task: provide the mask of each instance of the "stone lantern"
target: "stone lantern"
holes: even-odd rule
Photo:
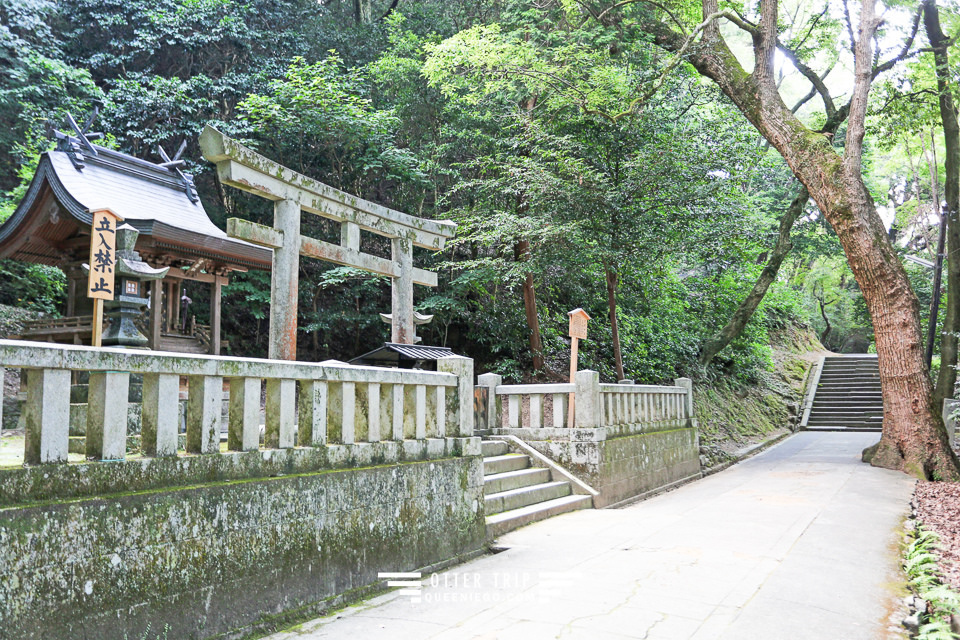
[[[169,271],[169,267],[159,269],[151,267],[141,259],[139,253],[134,249],[139,233],[135,228],[128,224],[124,224],[118,227],[116,235],[116,279],[118,283],[114,300],[106,303],[109,312],[105,314],[111,321],[102,339],[102,345],[144,348],[149,344],[148,338],[140,332],[135,323],[148,303],[148,299],[143,295],[147,282],[164,278]],[[160,304],[160,300],[153,300],[151,304]]]

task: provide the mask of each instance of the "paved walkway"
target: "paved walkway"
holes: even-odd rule
[[[312,621],[293,631],[272,636],[271,640],[330,638],[475,638],[536,640],[550,638],[611,638],[763,640],[849,640],[897,637],[888,620],[898,589],[897,544],[901,519],[907,514],[913,481],[903,474],[872,468],[859,461],[860,450],[876,441],[877,433],[802,433],[729,470],[624,509],[579,511],[529,526],[502,537],[500,543],[510,549],[426,578],[418,604],[395,590],[330,617]]]

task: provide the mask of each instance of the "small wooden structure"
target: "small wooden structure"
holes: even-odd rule
[[[220,354],[221,291],[231,272],[271,268],[271,250],[232,238],[212,223],[198,198],[191,176],[182,172],[181,150],[172,160],[160,150],[164,162],[157,164],[93,144],[97,134],[89,134],[90,121],[81,129],[70,117],[71,134],[57,132],[57,148],[42,155],[35,175],[22,202],[0,229],[0,257],[61,267],[68,279],[68,294],[63,318],[32,324],[22,333],[24,338],[89,345],[93,326],[91,301],[86,295],[86,276],[80,267],[90,256],[91,211],[108,207],[140,233],[135,248],[150,267],[171,267],[166,277],[151,283],[149,320],[145,332],[152,350]],[[181,317],[181,299],[187,282],[210,287],[210,324],[207,328]]]
[[[385,343],[383,346],[350,360],[347,364],[367,366],[377,366],[393,368],[429,370],[437,371],[437,360],[455,355],[449,347],[424,346],[390,343]]]

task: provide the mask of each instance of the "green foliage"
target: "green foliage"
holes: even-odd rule
[[[32,264],[11,260],[0,260],[0,280],[4,283],[0,291],[0,303],[57,315],[59,306],[63,303],[66,284],[66,278],[61,270],[44,265]]]
[[[938,567],[939,557],[937,553],[939,538],[934,532],[918,526],[909,532],[903,552],[903,567],[908,579],[908,584],[921,598],[929,603],[930,613],[921,612],[921,624],[917,638],[923,640],[952,640],[958,637],[950,631],[950,616],[960,613],[960,594],[942,582]]]
[[[816,297],[825,297],[832,349],[870,340],[869,319],[834,234],[812,206],[792,232],[794,249],[747,329],[702,372],[697,362],[702,342],[724,325],[760,273],[796,184],[778,155],[767,148],[726,100],[642,36],[633,19],[652,8],[624,4],[613,22],[592,20],[581,3],[426,1],[392,6],[389,0],[346,2],[240,0],[20,0],[0,6],[0,191],[0,222],[8,217],[22,197],[41,152],[50,148],[47,121],[61,125],[66,111],[82,117],[99,103],[108,145],[156,161],[156,145],[174,148],[187,139],[186,157],[207,211],[218,225],[232,215],[270,224],[271,204],[220,186],[209,164],[200,162],[195,135],[211,122],[273,159],[345,191],[420,217],[455,219],[458,236],[441,255],[417,251],[417,264],[441,270],[439,288],[415,293],[418,311],[435,314],[434,323],[418,329],[427,344],[443,344],[476,359],[478,370],[499,370],[512,380],[564,378],[568,364],[567,311],[581,306],[591,314],[590,337],[581,346],[581,366],[599,370],[606,381],[616,377],[607,283],[612,281],[625,375],[649,383],[686,375],[756,382],[771,370],[771,333],[799,323],[826,330]],[[300,357],[345,359],[377,346],[389,333],[377,315],[390,309],[389,285],[383,279],[304,259],[299,277]],[[918,131],[932,121],[905,108],[899,122],[910,125],[909,150],[884,144],[867,148],[871,187],[879,199],[889,192],[903,229],[921,224],[930,188],[904,168],[919,147]],[[269,273],[234,274],[224,293],[223,329],[235,354],[265,355],[269,299]],[[781,25],[781,39],[794,46],[801,61],[830,63],[840,57],[843,23],[828,13],[815,19],[806,7]],[[53,313],[62,297],[62,276],[48,269],[3,263],[3,300]],[[523,292],[530,277],[547,366],[533,373]],[[928,87],[930,72],[909,67],[889,85],[900,103],[911,83]],[[303,233],[336,242],[338,225],[305,215]],[[699,6],[669,3],[670,12],[689,32],[699,21]],[[361,249],[386,258],[389,244],[365,232]],[[921,270],[911,276],[921,298],[930,296]],[[203,287],[191,292],[201,317],[207,294]],[[893,126],[881,130],[890,141],[902,138]]]

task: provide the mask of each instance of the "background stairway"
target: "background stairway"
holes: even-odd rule
[[[816,389],[806,430],[844,431],[882,431],[883,409],[880,381],[876,357],[858,356],[825,357],[819,382]]]
[[[566,481],[552,481],[550,469],[532,467],[529,455],[509,453],[507,442],[489,440],[481,442],[484,459],[484,482],[487,537],[491,539],[524,525],[566,512],[591,507],[592,497],[585,495],[574,495],[570,483]]]

